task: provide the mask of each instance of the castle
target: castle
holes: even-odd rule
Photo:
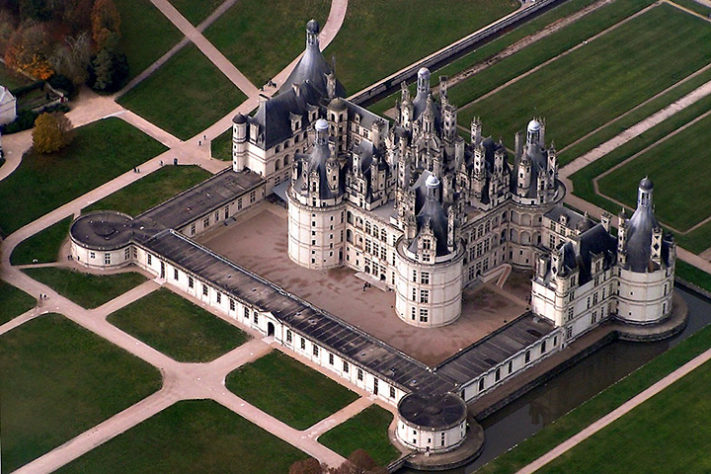
[[[312,19],[306,26],[306,52],[274,98],[263,97],[254,116],[233,117],[233,167],[135,217],[108,211],[85,214],[74,221],[70,230],[72,256],[81,264],[96,268],[111,268],[133,264],[239,322],[274,338],[285,347],[390,403],[399,404],[398,439],[412,449],[430,452],[452,451],[466,438],[466,405],[608,319],[635,325],[660,323],[671,314],[676,244],[664,233],[653,215],[653,185],[647,177],[639,183],[637,208],[629,219],[621,213],[617,235],[611,233],[611,216],[605,214],[600,223],[562,205],[566,187],[559,181],[556,148],[546,144],[544,120],[531,119],[524,134],[517,134],[512,154],[501,141],[483,137],[481,120],[473,119],[466,140],[457,128],[457,108],[447,100],[446,80],[441,80],[437,97],[431,91],[429,70],[419,70],[415,97],[403,85],[393,123],[345,99],[345,91],[321,53],[318,42],[319,24]],[[322,270],[347,266],[395,292],[394,317],[424,330],[455,323],[462,313],[462,291],[503,266],[532,271],[530,311],[433,368],[403,354],[362,330],[318,308],[194,242],[191,238],[230,220],[272,193],[283,197],[288,208],[288,258],[305,269]]]

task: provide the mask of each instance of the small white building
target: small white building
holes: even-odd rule
[[[11,123],[16,119],[17,114],[16,107],[17,101],[16,97],[12,94],[8,88],[4,86],[0,86],[0,125]]]

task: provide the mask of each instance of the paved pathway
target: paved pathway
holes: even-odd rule
[[[681,378],[711,359],[711,348],[674,371],[650,387],[584,429],[520,470],[518,474],[527,474],[532,473],[541,468],[559,456],[618,419],[639,405],[663,390]]]
[[[184,35],[197,46],[200,51],[208,57],[219,70],[243,92],[249,97],[259,94],[256,86],[245,76],[213,45],[203,36],[201,32],[186,19],[180,13],[175,7],[166,0],[150,0]]]

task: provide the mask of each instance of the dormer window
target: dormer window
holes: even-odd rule
[[[432,249],[431,248],[431,241],[428,239],[423,239],[423,249],[428,250]]]

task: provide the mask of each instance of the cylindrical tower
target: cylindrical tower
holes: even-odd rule
[[[430,394],[410,393],[402,398],[398,404],[397,439],[406,446],[419,452],[440,453],[450,451],[458,447],[464,442],[466,435],[466,427],[467,407],[462,398],[451,393],[439,394]]]
[[[237,172],[241,171],[246,167],[247,147],[247,119],[242,113],[238,113],[233,119],[233,145],[232,149],[233,165],[233,170]]]

